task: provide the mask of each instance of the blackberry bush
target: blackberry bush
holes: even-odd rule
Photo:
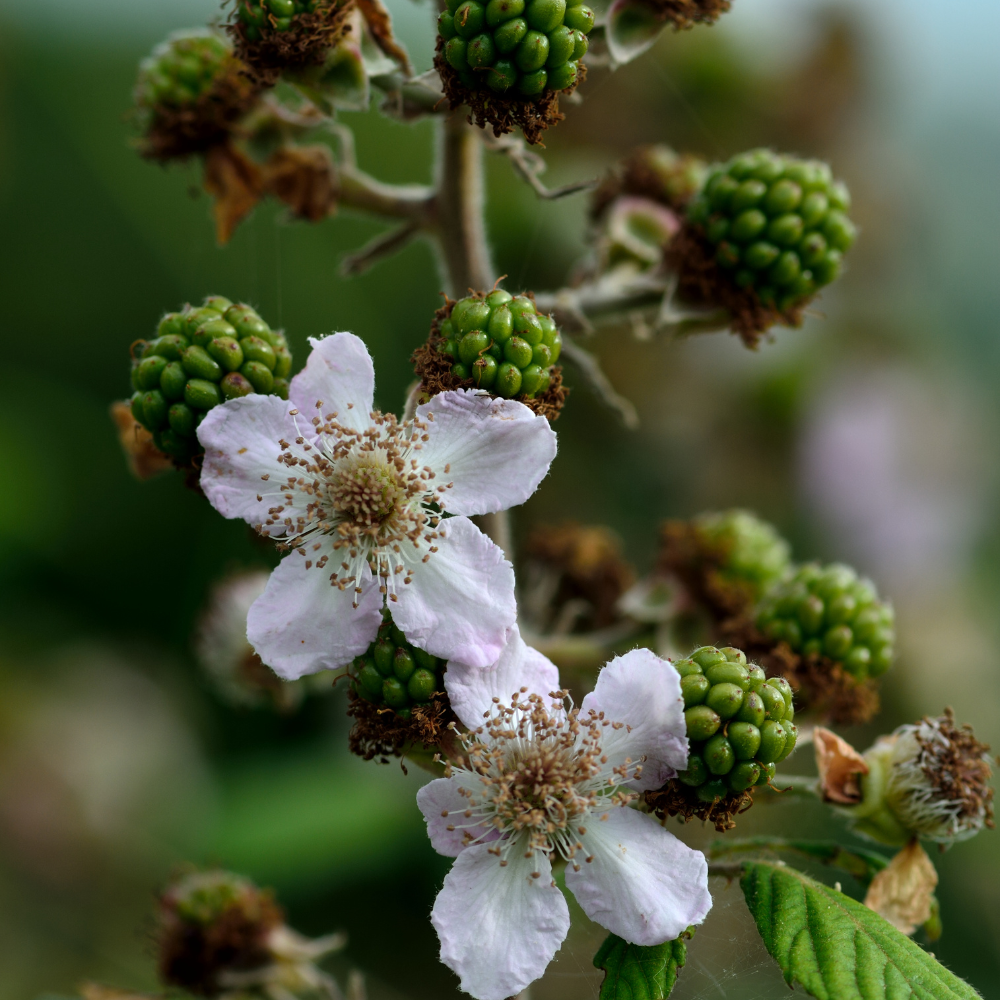
[[[782,156],[764,148],[741,154],[710,171],[703,189],[688,207],[688,220],[700,228],[714,252],[714,259],[740,289],[752,289],[762,303],[783,311],[802,305],[820,288],[834,281],[840,273],[843,255],[854,242],[856,231],[847,214],[851,201],[845,184],[834,181],[829,167],[825,163]]]
[[[890,604],[880,601],[872,581],[859,578],[854,570],[842,564],[832,564],[823,568],[815,562],[798,568],[790,578],[772,589],[762,601],[757,613],[757,627],[773,642],[783,641],[794,651],[807,658],[824,657],[839,664],[858,681],[879,677],[892,665],[894,654],[894,614]]]
[[[283,334],[272,330],[251,307],[219,296],[209,296],[202,306],[164,315],[153,341],[144,342],[138,357],[133,359],[131,411],[136,421],[152,433],[156,447],[178,462],[188,461],[202,452],[195,433],[207,412],[224,401],[255,393],[274,394],[287,399],[292,357]]]
[[[354,675],[352,690],[357,696],[371,703],[390,708],[403,720],[410,720],[414,706],[426,706],[443,688],[441,675],[446,665],[439,658],[411,645],[386,612],[377,636],[364,655],[357,657],[353,663]]]
[[[740,794],[757,785],[766,784],[774,777],[775,766],[793,751],[797,740],[791,686],[782,678],[767,679],[762,667],[747,664],[746,656],[738,649],[705,646],[674,664],[680,675],[690,753],[687,770],[679,773],[676,780],[694,790],[700,802],[712,803],[734,793]]]

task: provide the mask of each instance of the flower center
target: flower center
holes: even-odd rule
[[[516,696],[509,707],[496,703],[484,726],[464,739],[469,767],[449,769],[466,773],[460,787],[468,805],[451,829],[465,829],[467,845],[481,840],[491,830],[502,838],[493,851],[505,866],[507,853],[516,848],[530,854],[537,850],[571,859],[584,847],[579,838],[587,832],[584,823],[591,813],[627,803],[634,796],[616,787],[629,776],[623,768],[612,768],[601,748],[602,728],[612,724],[592,714],[583,720],[578,711],[555,704],[549,709],[542,697],[533,694],[523,701]],[[555,693],[566,704],[567,692]]]
[[[428,438],[427,425],[415,419],[400,425],[394,416],[374,411],[362,431],[339,422],[336,412],[321,418],[322,402],[318,402],[310,433],[301,433],[291,442],[281,439],[279,461],[289,469],[288,478],[267,495],[281,498],[260,527],[280,537],[279,546],[296,550],[305,557],[305,569],[327,569],[331,585],[359,593],[366,565],[379,579],[380,592],[395,601],[397,583],[410,584],[413,567],[438,550],[435,543],[444,537],[439,510],[443,494],[450,485],[434,485],[435,473],[415,458]],[[298,421],[304,420],[297,409],[289,412]]]
[[[384,453],[364,454],[345,458],[339,463],[329,481],[327,495],[330,508],[341,513],[346,520],[351,520],[359,528],[364,529],[382,525],[408,498],[405,481],[388,462]]]

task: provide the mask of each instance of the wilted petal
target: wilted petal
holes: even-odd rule
[[[613,723],[626,723],[620,728],[604,727],[602,731],[602,749],[616,767],[629,758],[634,765],[645,757],[639,777],[628,783],[630,787],[642,790],[660,787],[687,764],[688,750],[683,699],[680,690],[680,677],[673,665],[644,647],[614,658],[601,671],[594,691],[584,698],[581,708],[583,718],[592,710]]]
[[[934,892],[938,882],[938,876],[932,862],[918,840],[914,838],[873,878],[864,900],[864,905],[875,911],[905,934],[909,935],[931,918]]]
[[[543,973],[569,931],[570,919],[566,901],[551,879],[551,866],[546,855],[536,851],[531,859],[523,857],[524,851],[512,850],[508,865],[503,867],[485,844],[471,847],[459,854],[435,902],[430,918],[441,940],[441,961],[459,975],[462,989],[479,1000],[504,1000],[517,994]]]
[[[648,50],[654,45],[665,25],[665,21],[657,15],[654,9],[640,0],[615,0],[608,11],[606,23],[606,36],[608,48],[614,66],[626,64]]]
[[[869,765],[861,754],[839,736],[826,728],[816,726],[813,735],[814,748],[819,776],[819,785],[822,796],[827,801],[843,805],[854,805],[861,802],[862,796],[860,778],[870,772]]]
[[[381,620],[382,597],[367,565],[362,572],[362,595],[349,588],[341,590],[331,585],[328,572],[316,567],[305,569],[305,561],[297,551],[285,557],[271,574],[264,592],[251,607],[247,623],[247,637],[261,659],[285,680],[292,680],[321,670],[339,668],[365,651],[377,633]]]
[[[479,791],[475,777],[459,771],[454,777],[434,779],[417,791],[417,803],[424,816],[432,845],[439,854],[456,858],[466,847],[465,837],[468,832],[474,840],[493,829],[481,827],[471,829],[463,825],[470,822],[461,815],[470,802],[468,796],[460,793],[466,787],[474,794]]]
[[[436,543],[438,551],[431,554],[426,562],[416,562],[412,568],[412,582],[397,587],[398,599],[389,604],[394,622],[414,645],[440,657],[459,660],[472,666],[485,667],[497,661],[506,642],[506,632],[514,623],[516,616],[513,567],[504,558],[502,551],[467,518],[456,517],[443,520],[438,530],[444,535]]]
[[[320,339],[310,338],[312,348],[304,369],[291,380],[289,394],[292,403],[300,412],[300,425],[308,429],[310,419],[319,413],[323,417],[336,413],[336,420],[344,426],[360,431],[369,426],[374,394],[374,371],[371,358],[362,340],[352,333],[340,332]],[[318,402],[322,403],[321,411],[317,407]]]
[[[556,452],[556,437],[547,420],[516,400],[497,399],[475,390],[452,390],[437,395],[417,409],[417,418],[428,423],[429,440],[421,446],[420,464],[431,468],[437,476],[434,485],[453,485],[442,494],[442,505],[452,514],[470,515],[496,512],[521,504],[532,495],[548,471]]]
[[[589,917],[629,943],[645,946],[659,944],[677,937],[689,926],[700,923],[708,913],[712,903],[707,884],[707,862],[703,854],[686,846],[651,817],[627,807],[611,806],[604,820],[593,814],[581,839],[584,848],[566,868],[566,885]],[[593,858],[589,863],[584,859],[587,854]]]
[[[288,503],[282,496],[277,484],[287,481],[288,469],[277,461],[281,453],[280,440],[294,438],[296,431],[294,420],[289,414],[290,405],[276,396],[255,394],[229,401],[210,410],[198,429],[198,439],[206,451],[200,481],[201,488],[217,511],[229,518],[241,518],[268,534],[283,535],[286,529],[279,523],[268,528],[263,526],[271,507],[284,504],[288,515]]]
[[[509,707],[513,693],[518,693],[521,701],[529,694],[537,694],[548,700],[548,695],[559,688],[559,676],[557,667],[540,652],[526,645],[516,626],[509,631],[507,643],[495,664],[487,668],[471,666],[455,661],[450,662],[444,676],[445,687],[452,707],[462,723],[472,731],[483,724],[484,714],[492,708],[494,697]],[[520,694],[522,688],[528,689],[524,694]]]

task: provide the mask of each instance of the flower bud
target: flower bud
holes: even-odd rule
[[[660,789],[646,794],[646,802],[662,819],[672,815],[713,821],[720,833],[735,826],[734,816],[753,805],[752,787],[769,783],[774,774],[774,766],[792,753],[797,740],[791,687],[781,678],[766,679],[763,669],[747,662],[746,654],[736,648],[704,646],[674,664],[680,676],[689,746],[688,767]]]
[[[138,120],[143,133],[139,146],[143,156],[165,161],[204,152],[211,147],[225,143],[236,125],[257,102],[260,87],[250,80],[227,39],[211,30],[176,32],[141,63],[134,94]]]
[[[971,838],[985,826],[993,827],[993,790],[989,785],[992,759],[988,746],[977,740],[968,724],[957,728],[950,708],[942,716],[899,727],[893,733],[879,738],[860,760],[851,763],[849,754],[841,754],[847,761],[836,771],[828,764],[820,770],[822,795],[849,819],[856,832],[882,843],[901,846],[914,837],[947,844]],[[846,804],[842,793],[846,776],[860,785],[853,804]]]
[[[499,398],[515,398],[551,421],[557,418],[569,392],[562,384],[562,368],[556,364],[562,349],[562,336],[551,316],[539,314],[531,293],[514,296],[500,288],[488,293],[479,292],[455,302],[450,300],[436,312],[428,341],[411,355],[424,399],[440,392],[460,388],[479,388]]]
[[[283,333],[271,330],[249,305],[234,305],[227,299],[214,295],[200,308],[185,307],[181,312],[168,314],[160,322],[156,339],[142,343],[141,356],[133,357],[131,413],[137,423],[150,433],[153,444],[179,468],[193,469],[203,451],[197,439],[197,428],[206,412],[225,401],[255,392],[287,396],[287,375],[292,361]]]
[[[819,289],[837,279],[844,255],[853,243],[857,232],[847,216],[850,200],[844,184],[835,181],[827,164],[779,155],[763,148],[739,155],[709,170],[705,183],[687,207],[685,226],[668,248],[668,264],[678,273],[678,296],[694,304],[725,309],[730,314],[731,326],[751,347],[772,324],[801,325],[804,308]]]
[[[494,0],[484,3],[475,0],[448,0],[446,9],[439,18],[436,66],[452,111],[467,104],[477,125],[491,124],[496,137],[520,127],[528,143],[539,143],[542,132],[565,117],[558,110],[558,93],[572,91],[585,78],[586,68],[580,59],[587,49],[587,37],[594,24],[594,12],[579,0]]]

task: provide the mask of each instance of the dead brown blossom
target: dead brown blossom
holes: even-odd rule
[[[266,964],[272,959],[267,944],[269,934],[283,924],[283,913],[270,894],[247,883],[224,911],[203,922],[187,918],[180,912],[169,888],[160,898],[160,917],[158,934],[160,978],[168,985],[179,986],[197,995],[214,996],[222,991],[219,977],[222,972],[255,969]]]
[[[335,212],[340,188],[330,149],[324,145],[306,146],[284,146],[275,151],[264,165],[264,185],[269,193],[286,204],[294,217],[312,222],[321,221]]]
[[[325,0],[312,12],[295,15],[289,28],[280,31],[268,25],[261,29],[261,38],[254,40],[247,37],[246,26],[236,15],[240,6],[246,0],[236,0],[233,19],[226,26],[238,55],[248,66],[254,78],[267,85],[273,85],[283,71],[294,71],[321,64],[329,51],[350,31],[349,16],[354,7],[353,0]]]
[[[464,388],[476,388],[473,379],[460,379],[452,373],[453,359],[440,350],[446,339],[440,334],[440,324],[449,317],[456,302],[446,297],[446,304],[436,311],[428,340],[412,354],[411,359],[420,382],[421,391],[428,397],[450,390]],[[557,419],[570,391],[562,384],[562,368],[557,365],[552,368],[549,387],[539,397],[515,397],[534,412],[546,417],[550,422]],[[477,296],[484,297],[486,293],[478,292]]]
[[[682,822],[688,822],[695,818],[712,823],[718,832],[725,832],[735,827],[735,817],[748,810],[753,804],[753,789],[740,792],[730,792],[725,796],[710,803],[706,803],[698,797],[697,790],[684,784],[677,779],[671,779],[662,788],[645,792],[643,798],[653,813],[663,820],[676,815]]]
[[[634,582],[634,571],[622,557],[620,542],[610,530],[602,526],[586,526],[570,522],[559,526],[539,526],[532,531],[525,546],[530,575],[537,576],[547,591],[546,604],[552,619],[559,619],[563,612],[573,614],[573,630],[586,632],[612,625],[620,617],[617,608],[618,601]]]
[[[689,154],[677,154],[668,147],[658,144],[640,147],[611,169],[591,195],[590,214],[593,221],[599,220],[618,197],[627,196],[647,198],[680,213],[698,190],[698,172],[703,163],[700,158]]]
[[[748,348],[754,348],[765,333],[775,325],[798,327],[803,323],[805,301],[783,310],[763,304],[752,288],[739,288],[726,270],[717,264],[714,252],[700,228],[686,221],[667,247],[665,257],[666,266],[678,276],[677,295],[680,300],[693,306],[723,308],[730,314],[730,330],[740,336]]]
[[[457,741],[451,724],[458,725],[458,719],[451,707],[446,692],[435,692],[427,705],[412,705],[410,718],[406,719],[387,706],[374,704],[350,692],[347,714],[355,720],[349,736],[350,751],[365,760],[379,759],[380,763],[387,763],[389,757],[403,757],[409,748],[416,746],[429,751],[442,750],[445,756],[452,756]]]
[[[731,8],[731,0],[641,0],[654,11],[661,20],[670,22],[676,31],[693,28],[696,24],[711,24]]]

